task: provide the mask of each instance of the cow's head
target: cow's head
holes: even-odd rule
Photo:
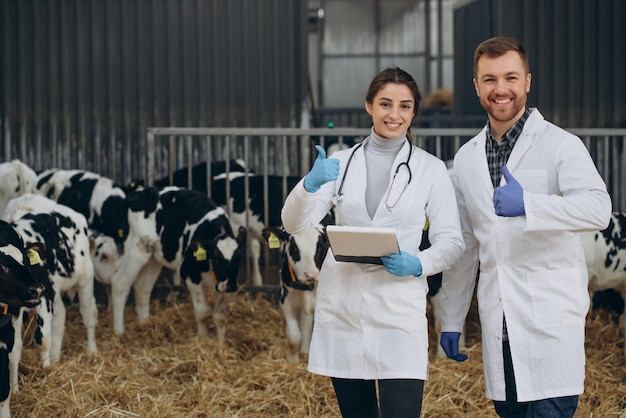
[[[121,252],[120,249],[113,238],[98,232],[92,232],[89,237],[90,241],[90,253],[93,264],[95,279],[106,285],[111,285],[111,281],[119,265],[119,256]]]
[[[263,235],[271,248],[276,248],[278,239],[282,250],[281,279],[285,286],[301,290],[312,290],[318,278],[320,269],[328,251],[329,242],[323,225],[319,224],[306,230],[293,234],[289,234],[281,228],[275,227],[264,228]]]
[[[194,282],[199,282],[200,278],[198,273],[211,271],[215,284],[215,289],[219,292],[233,292],[237,290],[237,280],[243,252],[245,247],[247,233],[245,228],[240,227],[236,238],[233,237],[232,233],[229,228],[212,240],[202,238],[196,238],[192,239],[183,263],[181,267],[181,277],[188,277]]]
[[[22,239],[13,227],[6,222],[0,220],[0,301],[8,306],[19,307],[24,306],[30,308],[38,305],[45,287],[35,278],[29,267],[30,265],[37,266],[41,265],[44,257],[41,253],[42,244],[34,244],[25,248]]]

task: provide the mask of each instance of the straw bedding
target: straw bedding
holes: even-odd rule
[[[76,303],[68,305],[67,323],[61,362],[47,369],[41,368],[36,347],[32,341],[32,330],[27,330],[20,371],[20,392],[11,399],[12,417],[301,417],[340,417],[329,379],[307,373],[305,357],[297,364],[288,363],[282,313],[270,299],[241,292],[231,296],[228,304],[229,320],[225,345],[218,345],[212,327],[207,337],[197,339],[191,304],[185,295],[170,303],[155,298],[152,303],[152,317],[147,325],[138,325],[131,303],[126,307],[126,335],[115,337],[112,328],[112,315],[101,308],[97,332],[99,353],[91,356],[85,352],[85,332]],[[581,397],[576,417],[618,417],[626,407],[626,373],[623,338],[618,325],[618,314],[604,310],[594,310],[588,319],[586,392]],[[474,306],[468,320],[468,361],[460,363],[434,357],[435,339],[431,338],[430,376],[425,387],[423,417],[453,417],[496,416],[490,401],[485,399],[481,360],[480,331]]]

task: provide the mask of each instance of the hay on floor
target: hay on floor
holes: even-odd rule
[[[207,337],[195,338],[196,328],[190,302],[184,298],[171,303],[152,301],[152,318],[147,325],[138,325],[132,305],[125,309],[126,334],[120,338],[113,334],[111,313],[101,311],[97,331],[99,354],[86,354],[86,336],[77,304],[69,305],[61,362],[45,370],[41,367],[32,336],[26,335],[20,371],[20,392],[11,398],[12,417],[332,417],[340,416],[329,379],[308,373],[305,358],[298,364],[288,363],[282,313],[275,304],[259,296],[253,298],[243,292],[232,296],[228,304],[229,318],[225,345],[217,344],[212,326]],[[617,314],[599,310],[589,315],[587,335],[587,369],[586,392],[581,397],[576,417],[618,417],[626,407],[626,363],[624,357],[624,338],[619,330]],[[468,359],[464,364],[434,357],[435,341],[431,336],[430,376],[425,387],[423,417],[456,417],[495,416],[491,402],[484,397],[479,324],[473,311],[468,321]]]

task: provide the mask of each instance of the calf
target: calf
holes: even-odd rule
[[[626,213],[613,212],[608,226],[605,230],[599,231],[585,232],[580,234],[585,256],[589,278],[589,289],[591,296],[595,292],[612,289],[620,293],[621,297],[626,301]],[[620,325],[626,339],[626,323],[623,312],[620,318]],[[626,340],[625,342],[625,356],[626,354]]]
[[[122,245],[128,233],[128,222],[125,201],[126,194],[123,188],[115,183],[110,179],[88,171],[80,170],[71,170],[51,169],[43,172],[37,177],[34,193],[45,196],[73,209],[84,216],[87,220],[89,227],[113,238],[117,244]]]
[[[161,190],[150,188],[139,190],[127,196],[129,232],[124,244],[123,254],[119,253],[111,238],[104,235],[93,237],[94,243],[92,256],[95,266],[96,277],[103,283],[110,283],[111,289],[115,334],[120,335],[124,333],[124,309],[131,287],[134,291],[135,307],[139,322],[144,324],[150,316],[149,306],[151,292],[162,268],[166,267],[177,272],[185,283],[190,292],[199,336],[206,335],[207,331],[203,321],[208,315],[208,307],[203,290],[210,283],[214,283],[216,289],[221,295],[215,305],[213,316],[219,341],[224,339],[224,293],[234,292],[237,288],[237,278],[242,248],[246,235],[245,229],[241,229],[235,238],[226,214],[203,193],[178,187],[168,187]],[[99,273],[109,275],[98,277]]]
[[[26,244],[43,243],[45,247],[42,257],[45,268],[41,280],[46,286],[47,291],[42,299],[46,302],[37,307],[37,323],[36,342],[40,345],[42,365],[46,367],[59,361],[65,328],[66,310],[62,296],[67,295],[72,299],[77,293],[82,319],[87,331],[87,350],[91,353],[97,352],[96,335],[95,331],[98,320],[98,315],[94,293],[94,270],[90,255],[88,229],[85,217],[72,209],[39,195],[26,194],[9,202],[2,216],[3,221],[11,222]]]
[[[280,271],[281,283],[281,308],[285,318],[287,339],[288,339],[289,360],[293,362],[299,362],[299,353],[308,353],[310,344],[313,325],[313,319],[316,296],[316,282],[318,278],[319,271],[328,251],[329,245],[324,226],[320,224],[307,230],[294,234],[289,234],[281,228],[275,227],[263,228],[263,235],[268,241],[270,248],[281,248],[282,258]]]
[[[284,202],[284,198],[300,179],[300,177],[264,176],[250,173],[244,177],[245,165],[241,160],[232,160],[230,164],[230,173],[225,175],[225,161],[211,162],[212,175],[211,188],[211,199],[217,204],[225,209],[229,216],[233,231],[245,226],[248,232],[247,253],[251,268],[251,281],[254,286],[262,285],[263,281],[259,266],[264,227],[281,225],[280,213]],[[206,164],[192,167],[192,189],[206,193],[207,189]],[[184,168],[174,172],[173,185],[180,187],[188,187],[188,170]],[[169,177],[156,180],[155,185],[161,187],[170,184]],[[266,201],[265,190],[267,190],[267,213],[266,210]]]
[[[30,263],[34,263],[39,256],[37,252],[38,245],[25,248],[22,238],[9,223],[0,220],[0,418],[10,418],[10,397],[12,392],[10,370],[17,370],[17,364],[19,360],[22,346],[21,341],[21,334],[16,334],[15,326],[22,321],[20,311],[21,307],[32,308],[40,304],[44,288],[42,284],[36,279],[24,261],[28,259]],[[19,339],[14,338],[19,335]]]
[[[36,173],[30,167],[19,160],[16,159],[9,162],[0,163],[0,178],[2,181],[0,184],[0,214],[10,200],[23,194],[32,192],[36,181]]]

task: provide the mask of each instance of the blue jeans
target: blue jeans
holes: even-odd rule
[[[502,418],[572,418],[577,408],[578,400],[577,395],[563,397],[551,398],[527,402],[518,402],[517,398],[514,374],[510,351],[510,346],[508,341],[503,341],[504,369],[505,373],[506,395],[506,401],[493,401],[496,413]]]

